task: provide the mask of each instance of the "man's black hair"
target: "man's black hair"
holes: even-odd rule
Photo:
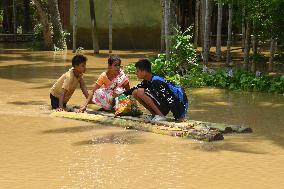
[[[108,65],[112,65],[114,63],[118,63],[120,65],[121,64],[121,60],[119,56],[117,55],[111,55],[108,59]]]
[[[86,63],[87,61],[87,57],[86,57],[83,55],[75,55],[72,59],[72,66],[74,67],[80,65],[82,63]]]
[[[135,67],[140,70],[144,70],[150,73],[151,73],[151,62],[147,59],[140,59],[139,61],[135,63]]]

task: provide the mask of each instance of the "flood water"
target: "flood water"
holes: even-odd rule
[[[49,102],[49,89],[57,78],[70,68],[72,53],[35,52],[22,49],[7,49],[0,46],[0,128],[0,188],[43,189],[49,189],[138,188],[240,188],[284,188],[284,96],[271,94],[234,92],[211,88],[195,89],[187,90],[190,101],[189,118],[198,120],[236,124],[252,127],[254,134],[226,135],[224,141],[208,143],[130,130],[80,121],[50,117]],[[103,51],[101,55],[95,57],[90,53],[86,53],[88,60],[87,64],[88,70],[84,77],[89,88],[99,75],[106,67],[107,51]],[[140,58],[150,56],[152,52],[143,52],[117,51],[121,56],[124,65]],[[68,104],[79,105],[83,102],[83,96],[78,88]],[[131,84],[137,83],[136,79],[132,79]]]

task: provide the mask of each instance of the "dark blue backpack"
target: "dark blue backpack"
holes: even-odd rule
[[[162,77],[155,75],[152,78],[152,80],[158,80],[163,82],[167,84],[169,88],[176,98],[183,104],[185,108],[184,109],[183,115],[181,117],[183,118],[187,112],[188,106],[188,102],[185,92],[183,88],[173,83],[166,80]]]

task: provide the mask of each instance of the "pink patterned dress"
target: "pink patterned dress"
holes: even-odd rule
[[[108,79],[105,72],[102,73],[98,79],[96,83],[102,87],[98,89],[97,89],[94,94],[92,100],[92,102],[106,110],[111,110],[113,107],[113,101],[114,97],[113,94],[117,94],[118,95],[124,92],[126,90],[122,87],[125,83],[129,82],[129,79],[127,75],[121,70],[118,76],[111,81]]]

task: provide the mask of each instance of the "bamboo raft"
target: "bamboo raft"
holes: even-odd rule
[[[200,121],[191,120],[187,120],[183,122],[176,122],[172,119],[169,118],[165,121],[155,122],[145,119],[145,116],[138,117],[124,116],[115,117],[113,113],[109,113],[100,111],[87,111],[86,113],[64,112],[55,112],[51,113],[51,116],[67,118],[97,123],[107,125],[112,125],[128,129],[132,129],[160,134],[178,137],[188,138],[198,140],[210,142],[213,141],[223,140],[224,138],[223,134],[232,133],[253,133],[251,128],[234,125],[230,125],[219,123],[204,122]]]

